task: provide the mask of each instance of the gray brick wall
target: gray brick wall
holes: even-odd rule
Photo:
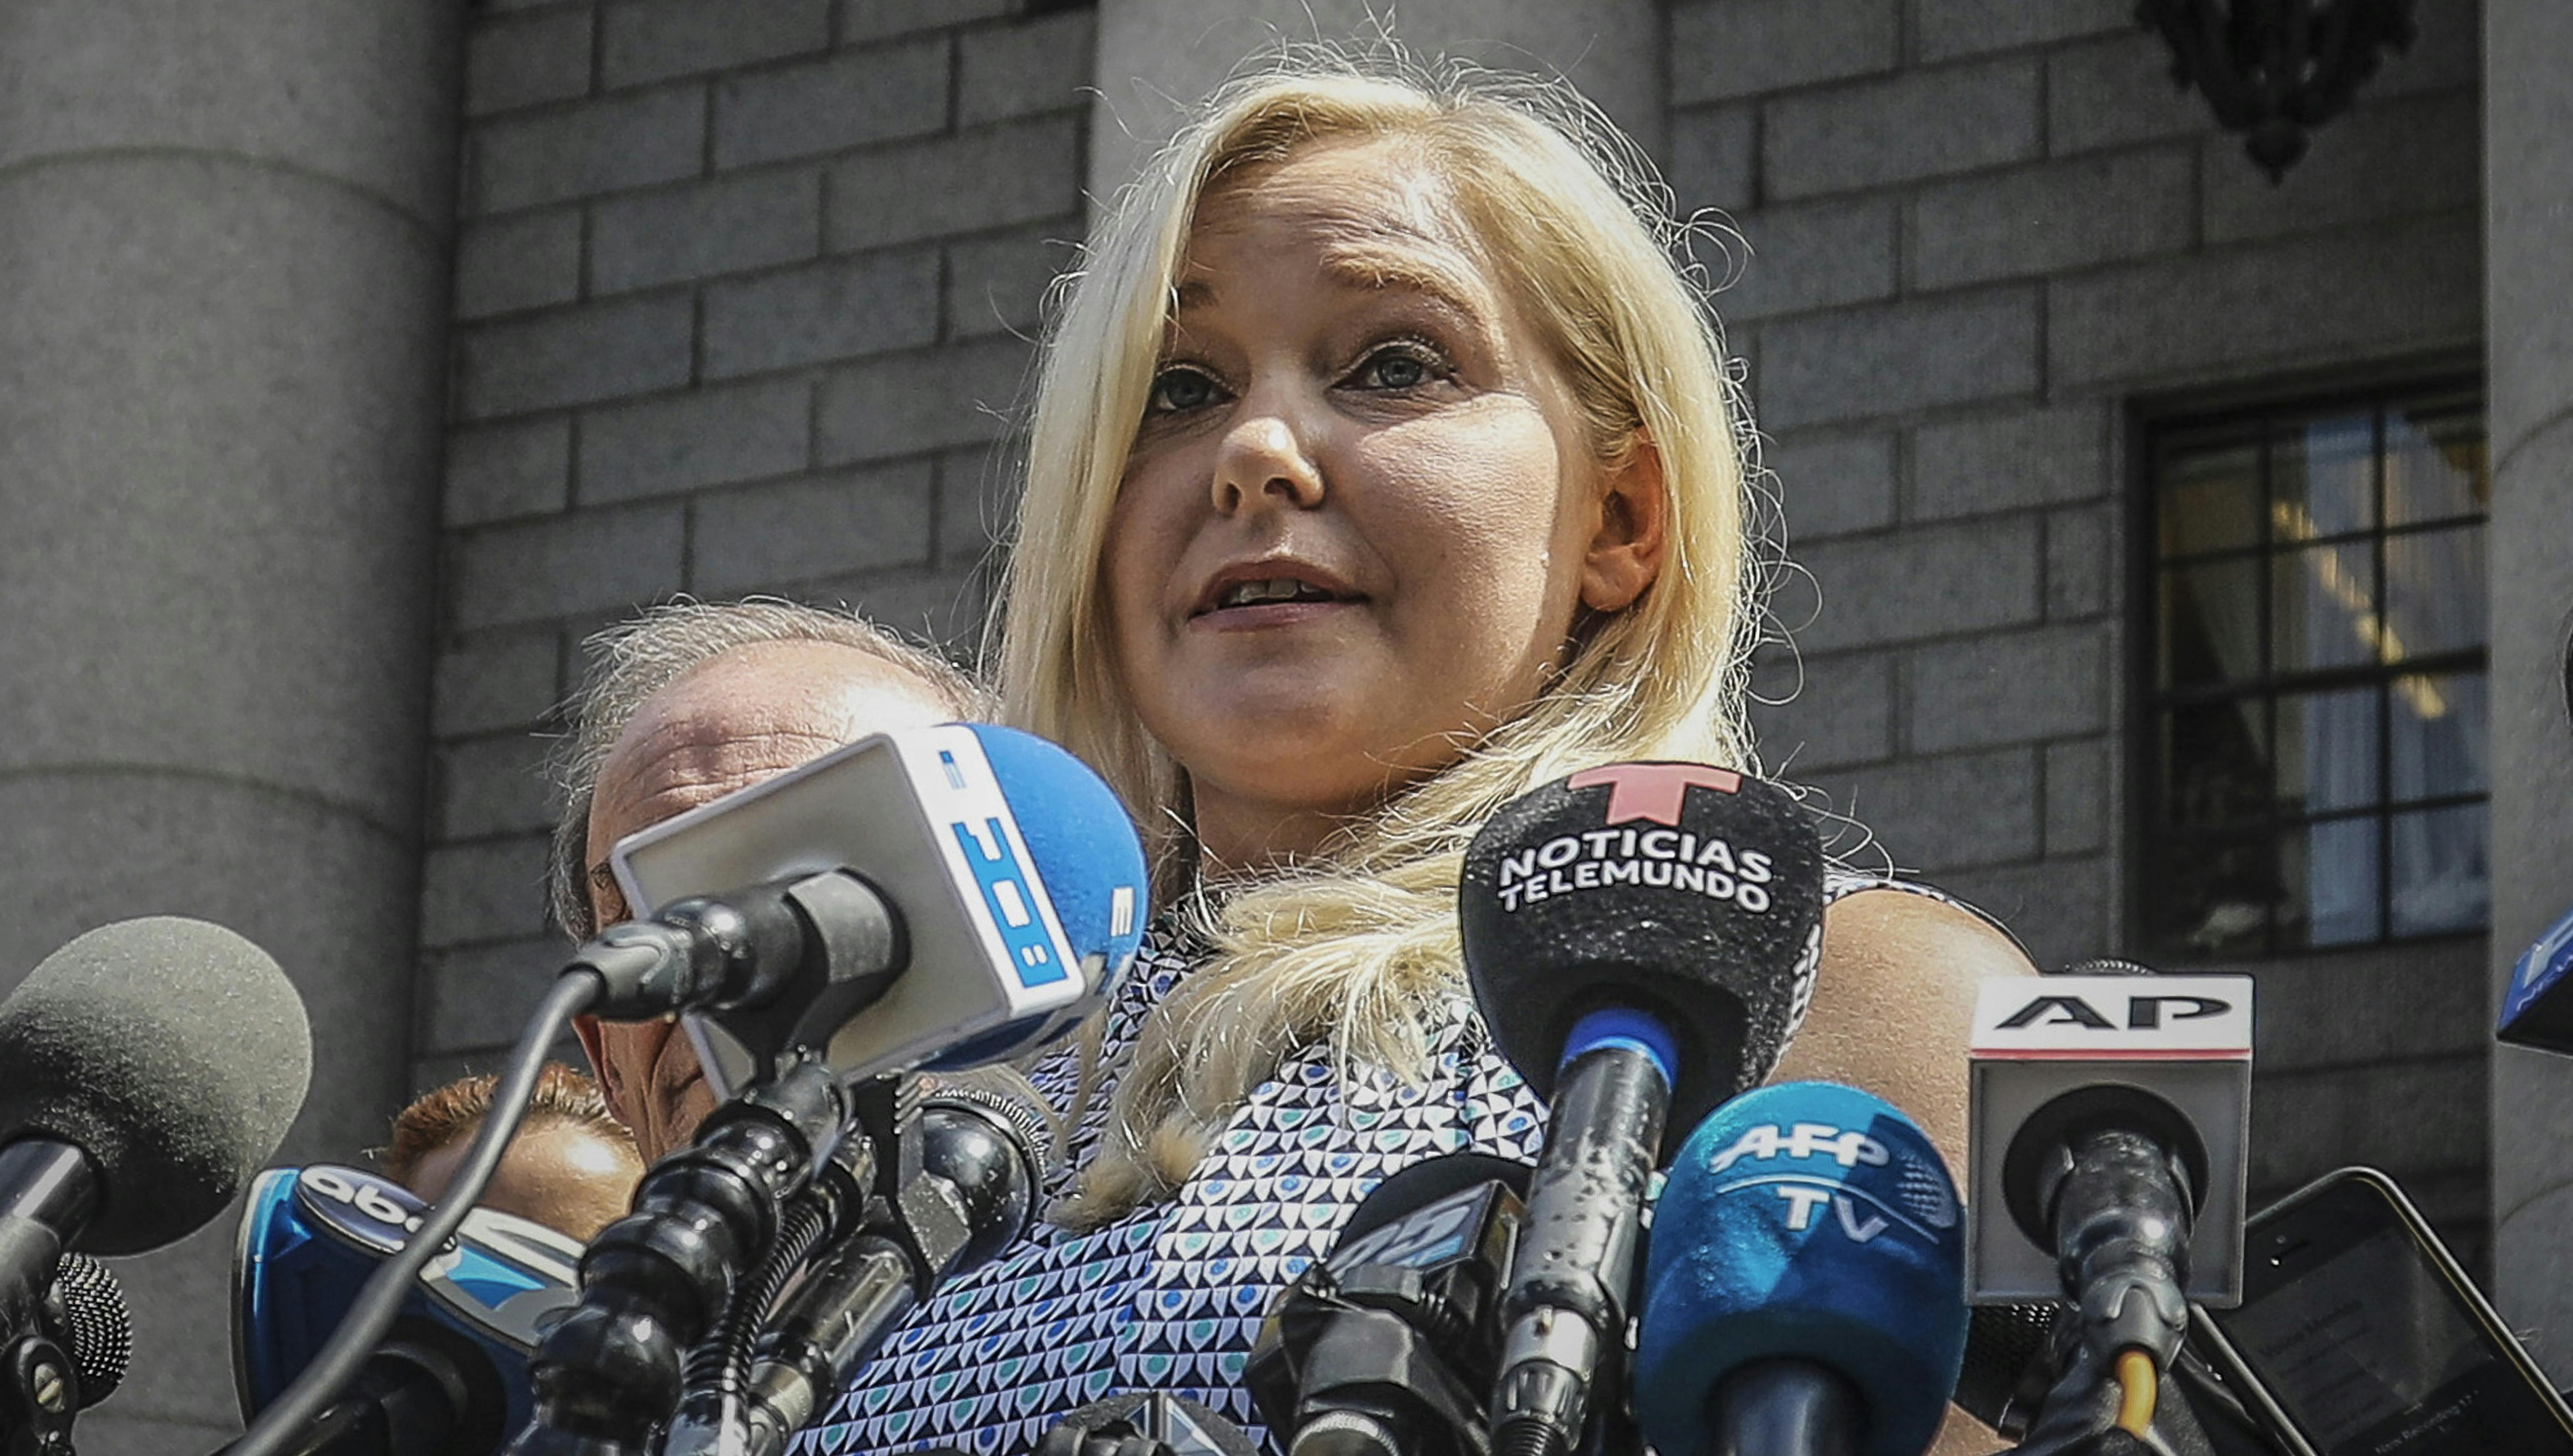
[[[2420,42],[2365,89],[2355,113],[2317,132],[2309,157],[2274,188],[2212,124],[2200,98],[2173,94],[2159,41],[2135,27],[2125,0],[1680,0],[1671,8],[1672,187],[1685,205],[1724,208],[1751,252],[1716,308],[1745,359],[1795,557],[1805,568],[1775,603],[1802,660],[1774,649],[1758,674],[1764,693],[1802,692],[1758,713],[1765,755],[1873,833],[1876,852],[2005,916],[2045,965],[2116,949],[2123,933],[2130,406],[2177,391],[2260,386],[2474,348],[2481,336],[2477,15],[2473,0],[2424,0]],[[2471,1254],[2483,1247],[2484,1078],[2480,952],[2455,944],[2262,966],[2258,1190],[2271,1194],[2345,1160],[2375,1160],[2402,1176]]]
[[[993,456],[1009,435],[1044,289],[1079,237],[1092,13],[1027,16],[1000,0],[931,5],[872,0],[518,0],[477,9],[470,26],[441,625],[432,725],[436,741],[412,1075],[421,1087],[492,1062],[561,949],[541,924],[540,864],[549,808],[537,771],[585,634],[643,604],[683,592],[719,598],[761,591],[853,605],[925,639],[970,643],[987,599],[989,541],[1007,506]]]

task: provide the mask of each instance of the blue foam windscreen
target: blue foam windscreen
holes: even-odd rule
[[[1018,819],[1018,828],[1074,951],[1084,957],[1102,955],[1113,973],[1122,973],[1140,946],[1146,916],[1144,852],[1135,827],[1113,790],[1092,770],[1064,749],[1034,734],[995,725],[970,725]]]
[[[1918,1456],[1934,1438],[1959,1375],[1967,1331],[1960,1204],[1951,1174],[1925,1134],[1903,1113],[1874,1095],[1832,1083],[1796,1083],[1759,1088],[1719,1107],[1687,1138],[1654,1208],[1634,1369],[1634,1410],[1645,1436],[1663,1456],[1701,1456],[1710,1449],[1709,1401],[1723,1375],[1746,1362],[1779,1356],[1811,1360],[1840,1372],[1858,1389],[1868,1409],[1863,1450],[1870,1456]]]
[[[998,725],[970,724],[1027,846],[1034,875],[1043,886],[1074,953],[1083,960],[1092,984],[1080,1002],[1031,1025],[1016,1023],[976,1038],[925,1064],[929,1070],[958,1070],[1022,1056],[1068,1033],[1112,997],[1138,952],[1149,915],[1147,870],[1140,837],[1117,794],[1081,760],[1043,737]]]

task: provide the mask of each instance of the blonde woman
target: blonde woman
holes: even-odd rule
[[[1453,904],[1459,851],[1496,805],[1578,766],[1670,757],[1751,767],[1742,678],[1756,610],[1739,409],[1699,297],[1673,260],[1677,233],[1632,149],[1564,91],[1487,76],[1428,78],[1323,59],[1274,69],[1223,91],[1102,224],[1048,341],[1002,638],[1002,684],[1015,719],[1068,745],[1107,774],[1145,825],[1168,918],[1091,1041],[1034,1073],[1073,1112],[1072,1175],[1031,1244],[929,1304],[831,1413],[823,1449],[1026,1449],[1065,1412],[1120,1389],[1170,1389],[1256,1426],[1239,1378],[1263,1312],[1378,1177],[1417,1158],[1466,1146],[1533,1158],[1544,1112],[1487,1048],[1461,985]],[[1849,876],[1835,882],[1817,1001],[1779,1076],[1836,1078],[1890,1097],[1962,1159],[1967,1022],[1977,980],[2030,969],[2008,937],[1946,902]]]

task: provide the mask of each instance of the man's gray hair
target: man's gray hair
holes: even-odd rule
[[[772,597],[722,603],[680,602],[650,608],[634,619],[597,632],[583,643],[590,662],[581,686],[565,707],[566,733],[547,768],[562,805],[551,838],[547,875],[549,908],[556,923],[577,942],[597,933],[588,891],[587,836],[597,777],[631,719],[647,699],[697,666],[732,650],[761,644],[811,642],[848,646],[871,655],[931,683],[963,719],[989,715],[994,699],[973,677],[942,657],[846,610],[827,610]]]

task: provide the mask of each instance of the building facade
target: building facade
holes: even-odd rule
[[[12,968],[106,919],[167,908],[233,923],[279,954],[314,1008],[321,1073],[290,1158],[351,1157],[407,1092],[492,1064],[563,949],[541,918],[547,737],[589,631],[675,593],[844,601],[919,636],[972,650],[1011,508],[1009,445],[1047,296],[1094,210],[1191,98],[1264,43],[1366,34],[1363,6],[1251,0],[532,0],[312,7],[0,2],[0,485],[20,526],[0,542],[0,790],[22,832],[0,875],[27,913],[0,932]],[[2573,745],[2557,680],[2573,579],[2573,16],[2545,0],[2420,0],[2417,37],[2273,186],[2119,0],[1607,0],[1582,6],[1448,0],[1402,7],[1394,33],[1414,51],[1569,74],[1655,155],[1682,209],[1708,211],[1699,254],[1752,404],[1790,555],[1760,676],[1763,757],[1846,816],[1840,849],[1921,875],[2001,915],[2049,968],[2109,952],[2259,977],[2254,1199],[2354,1160],[2394,1172],[2569,1380],[2567,1077],[2488,1040],[2495,975],[2573,895]],[[100,1452],[217,1441],[230,1416],[219,1228],[137,1266],[137,1375],[82,1431]]]

